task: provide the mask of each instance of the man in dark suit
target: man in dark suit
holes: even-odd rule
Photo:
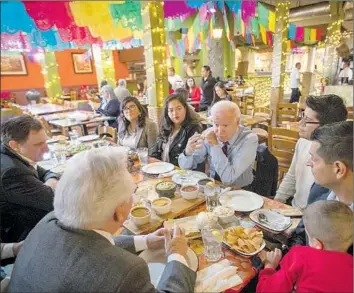
[[[36,164],[43,159],[43,155],[48,151],[48,147],[46,143],[47,137],[44,129],[41,123],[36,119],[27,115],[12,118],[4,124],[1,129],[1,169],[0,192],[1,228],[1,240],[4,242],[18,242],[24,240],[27,235],[36,224],[49,212],[53,210],[53,205],[54,189],[59,178],[57,174],[43,169]]]
[[[166,228],[144,236],[113,236],[126,219],[132,206],[132,194],[136,187],[127,169],[126,156],[125,151],[120,148],[107,147],[79,153],[69,160],[55,191],[54,212],[49,214],[37,225],[26,239],[16,261],[10,282],[8,292],[115,292],[124,293],[133,292],[145,293],[162,292],[194,292],[196,273],[189,268],[186,260],[187,248],[187,241],[182,235],[180,229],[176,227],[172,240],[170,233]],[[144,249],[164,249],[167,256],[167,263],[156,289],[151,285],[148,267],[143,259],[133,254]]]

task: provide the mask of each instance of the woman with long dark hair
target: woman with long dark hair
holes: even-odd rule
[[[135,97],[129,96],[124,99],[121,108],[121,115],[118,119],[118,145],[128,147],[134,149],[145,147],[149,149],[149,154],[151,154],[152,148],[155,143],[158,134],[157,125],[151,120],[148,117],[146,109],[140,104],[139,100]]]
[[[223,100],[233,101],[232,100],[231,94],[230,96],[227,91],[224,83],[220,81],[221,82],[217,82],[214,87],[214,97],[211,106],[212,106],[217,102]]]
[[[212,102],[214,94],[213,95],[214,90],[214,86],[216,82],[215,78],[212,75],[212,73],[210,67],[206,65],[204,65],[201,72],[202,76],[201,86],[202,90],[202,98],[200,102],[199,111],[203,111],[207,110],[210,106]]]
[[[187,78],[185,85],[186,90],[188,91],[190,100],[193,102],[193,105],[196,110],[200,109],[199,108],[199,104],[201,97],[201,90],[198,86],[197,88],[195,81],[193,77],[188,77],[190,78]]]
[[[184,97],[174,94],[167,96],[164,102],[161,123],[160,133],[154,146],[151,156],[166,162],[169,162],[178,166],[178,157],[185,149],[188,139],[196,132],[200,133],[202,130],[200,123],[192,118],[188,105]]]

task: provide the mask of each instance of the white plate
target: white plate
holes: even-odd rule
[[[142,167],[142,171],[148,174],[161,174],[166,173],[171,171],[175,168],[173,164],[164,162],[155,162],[157,163],[152,163]]]
[[[81,142],[87,142],[99,139],[99,135],[93,134],[94,135],[89,135],[80,137],[77,139]]]
[[[156,287],[157,287],[159,281],[162,275],[165,268],[165,264],[167,263],[167,259],[164,248],[157,250],[144,250],[139,256],[145,260],[148,265],[150,274],[151,283]],[[198,267],[198,258],[194,251],[190,248],[188,248],[187,253],[186,260],[189,266],[193,271],[197,271]]]
[[[289,217],[284,216],[276,212],[269,210],[263,209],[259,209],[250,213],[250,219],[254,222],[259,226],[266,229],[271,231],[272,232],[279,233],[289,228],[292,224],[291,218]],[[261,222],[258,219],[258,215],[259,213],[263,213],[267,218],[270,224]]]
[[[59,141],[59,139],[55,139],[51,138],[53,139],[49,139],[45,142],[48,144],[50,144],[55,143]]]
[[[230,191],[225,193],[220,196],[219,200],[221,204],[222,205],[231,208],[235,211],[244,212],[249,212],[253,211],[262,207],[264,203],[264,201],[262,197],[255,193],[243,190],[237,190],[233,191]]]
[[[184,170],[179,170],[181,171],[177,171],[172,177],[172,181],[177,184],[182,185],[190,184],[195,185],[197,185],[198,181],[202,179],[208,178],[208,176],[204,173],[196,171]],[[179,172],[182,171],[184,172]]]

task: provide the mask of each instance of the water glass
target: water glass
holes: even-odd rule
[[[58,165],[65,165],[66,161],[66,150],[65,146],[58,145],[58,146],[53,154],[53,158],[57,164]]]
[[[69,134],[70,139],[72,143],[72,144],[76,145],[78,144],[78,140],[79,136],[77,132],[78,131],[72,130],[74,131],[70,131]]]
[[[209,262],[215,262],[219,260],[223,255],[222,246],[223,237],[224,233],[222,228],[219,224],[214,226],[208,226],[202,229],[201,233],[204,246],[204,254],[206,258]]]
[[[138,148],[137,151],[141,166],[142,165],[147,165],[148,163],[148,148]]]
[[[219,201],[218,196],[220,193],[220,187],[219,185],[209,186],[210,185],[205,185],[204,190],[204,192],[206,200],[207,211],[209,212],[213,212],[214,209],[219,205]]]

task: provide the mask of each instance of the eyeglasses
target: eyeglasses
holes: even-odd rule
[[[123,110],[124,112],[133,111],[137,108],[136,105],[133,105],[129,107],[125,107]]]
[[[302,124],[306,124],[304,125],[311,124],[315,124],[313,125],[320,124],[320,122],[316,121],[310,121],[306,120],[309,119],[305,114],[304,112],[301,112],[301,119],[299,123]]]

